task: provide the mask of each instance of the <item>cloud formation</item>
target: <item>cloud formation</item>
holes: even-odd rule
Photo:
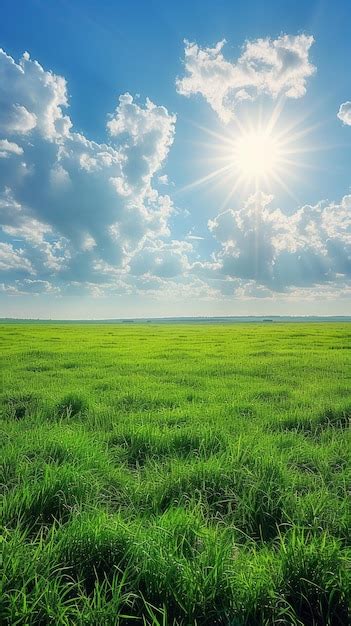
[[[192,252],[192,246],[188,243],[184,241],[177,241],[173,240],[170,244],[160,241],[150,240],[138,253],[134,255],[131,261],[130,266],[132,274],[140,276],[151,275],[161,278],[172,278],[181,276],[188,271],[190,266],[187,254]]]
[[[22,155],[23,153],[23,149],[14,142],[11,142],[6,139],[2,140],[0,140],[0,158],[6,158],[12,154]]]
[[[345,125],[351,125],[351,102],[347,101],[340,106],[337,116]]]
[[[18,63],[0,50],[0,84],[7,86],[0,93],[0,219],[2,239],[0,243],[0,292],[7,295],[40,294],[91,294],[97,297],[106,294],[145,294],[170,299],[176,294],[179,298],[266,298],[278,293],[290,294],[312,290],[327,294],[348,289],[351,276],[351,196],[345,196],[340,203],[320,202],[313,206],[306,205],[292,213],[273,207],[273,197],[258,192],[241,206],[220,213],[208,221],[208,234],[194,235],[194,226],[189,224],[183,239],[171,230],[174,208],[171,196],[160,192],[169,182],[163,168],[175,135],[176,116],[147,99],[144,104],[127,93],[120,96],[115,109],[106,120],[106,143],[98,143],[76,131],[67,112],[68,102],[67,84],[64,78],[44,69],[26,53]],[[283,93],[288,97],[300,97],[306,89],[306,79],[315,71],[307,57],[313,38],[302,35],[295,37],[283,36],[275,40],[266,39],[247,43],[236,65],[224,60],[222,53],[223,41],[213,49],[202,50],[194,44],[187,44],[187,77],[178,82],[178,89],[189,95],[196,91],[202,94],[226,122],[232,115],[238,100],[268,93],[273,97]],[[343,123],[349,123],[345,102],[340,109]]]
[[[72,122],[66,111],[68,104],[67,84],[64,78],[45,69],[26,52],[18,64],[1,49],[0,54],[0,84],[7,84],[0,97],[0,221],[5,239],[1,269],[13,271],[17,267],[20,273],[34,274],[41,280],[101,282],[118,270],[128,270],[130,260],[142,248],[145,241],[151,242],[170,235],[168,222],[173,206],[170,196],[160,194],[153,184],[165,161],[174,137],[176,117],[147,99],[144,106],[135,101],[129,93],[120,96],[115,112],[107,120],[108,143],[100,144],[74,131]],[[20,244],[7,242],[12,238],[20,239]]]
[[[218,251],[214,256],[213,263],[206,268],[212,270],[212,275],[220,275],[253,281],[274,291],[285,291],[292,288],[312,286],[351,280],[351,195],[345,196],[339,204],[334,203],[330,204],[321,202],[313,206],[307,205],[288,215],[280,210],[271,208],[272,196],[258,192],[250,197],[243,207],[235,210],[231,209],[221,213],[214,219],[209,221],[208,227],[220,246]]]
[[[185,77],[176,79],[177,92],[185,96],[201,94],[223,122],[227,123],[234,117],[236,104],[243,100],[252,100],[261,94],[267,94],[274,98],[280,95],[284,95],[289,98],[301,98],[306,92],[306,81],[316,71],[309,59],[309,52],[314,40],[311,35],[283,35],[274,40],[270,38],[247,41],[237,62],[231,62],[225,58],[222,51],[226,40],[219,41],[213,48],[202,48],[195,43],[185,42]]]

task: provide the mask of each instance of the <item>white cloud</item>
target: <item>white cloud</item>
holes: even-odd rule
[[[0,270],[6,272],[13,270],[24,270],[25,273],[32,273],[32,267],[30,262],[25,256],[23,249],[15,249],[12,244],[0,242]]]
[[[132,96],[128,93],[120,96],[118,106],[113,117],[108,121],[107,126],[112,138],[122,139],[127,136],[129,144],[123,149],[125,159],[122,178],[129,188],[142,193],[148,191],[152,177],[160,168],[168,153],[169,149],[173,142],[176,117],[169,114],[165,107],[155,105],[147,97],[144,109],[133,101]]]
[[[208,272],[210,276],[222,275],[252,281],[276,291],[283,291],[296,287],[305,287],[327,283],[337,283],[351,280],[351,196],[345,196],[339,204],[321,202],[313,206],[306,205],[288,216],[279,209],[271,208],[272,197],[259,193],[250,197],[241,209],[228,210],[220,214],[208,224],[210,231],[220,245],[220,249],[214,256],[213,263],[209,265],[197,264],[195,270],[203,275]]]
[[[0,142],[0,155],[17,157],[3,159],[0,171],[0,218],[3,232],[6,237],[23,239],[23,253],[37,279],[54,280],[61,283],[78,282],[102,283],[108,268],[119,268],[124,271],[133,255],[142,248],[143,242],[170,236],[168,221],[173,209],[173,204],[169,196],[160,194],[154,186],[157,176],[165,161],[174,137],[176,117],[147,99],[145,105],[134,101],[130,93],[120,96],[118,106],[107,122],[109,143],[103,144],[97,143],[74,131],[71,120],[64,111],[68,104],[67,84],[64,78],[45,70],[25,53],[18,64],[2,50],[0,56],[0,84],[6,84],[6,91],[0,95],[0,130],[5,136]]]
[[[345,125],[351,125],[351,102],[347,101],[340,106],[337,116]]]
[[[0,158],[6,158],[10,156],[11,154],[16,155],[22,155],[23,153],[23,148],[22,148],[17,144],[15,142],[11,142],[6,139],[2,140],[0,140]]]
[[[50,72],[45,71],[37,61],[32,61],[28,53],[24,53],[18,64],[0,48],[0,84],[6,85],[6,89],[3,93],[1,98],[0,131],[8,135],[27,134],[35,128],[47,139],[53,139],[58,138],[67,133],[71,125],[69,118],[63,114],[62,107],[68,106],[66,83],[65,79]]]
[[[190,275],[181,277],[167,278],[149,275],[140,277],[131,277],[130,282],[133,291],[139,294],[144,295],[169,302],[183,302],[188,299],[191,300],[213,300],[218,298],[219,292],[217,288],[198,278]]]
[[[271,297],[274,292],[285,291],[288,297],[308,289],[315,293],[346,292],[351,277],[351,196],[345,196],[340,203],[320,203],[300,208],[291,214],[272,208],[272,197],[260,193],[251,197],[243,207],[227,210],[209,221],[211,242],[190,230],[181,242],[171,233],[171,216],[176,213],[170,195],[158,192],[158,185],[169,182],[163,170],[175,133],[176,117],[147,99],[144,104],[127,93],[120,97],[116,110],[107,118],[107,143],[97,143],[75,131],[65,111],[68,101],[66,82],[25,55],[18,64],[2,51],[0,57],[0,81],[6,80],[6,93],[0,97],[0,159],[0,220],[4,241],[0,245],[0,270],[4,276],[0,291],[9,294],[93,294],[96,298],[109,294],[138,294],[146,291],[149,297],[214,299],[231,297],[246,298]],[[192,78],[198,75],[200,91],[224,119],[231,115],[237,101],[265,91],[273,96],[283,93],[295,98],[304,93],[306,78],[314,71],[307,58],[312,38],[301,36],[248,42],[236,66],[223,59],[221,44],[211,51],[188,46],[194,74],[188,69],[190,82],[180,84],[192,94]],[[209,258],[194,257],[208,246],[217,249]],[[229,82],[240,73],[245,84]],[[226,70],[220,79],[217,68],[222,64]],[[207,62],[210,68],[205,82]]]
[[[12,285],[7,285],[3,283],[0,283],[0,292],[10,295],[18,296],[19,295],[37,295],[42,294],[57,295],[60,293],[60,289],[47,281],[39,280],[27,279],[22,280],[15,280]]]
[[[187,234],[185,238],[188,241],[200,241],[204,240],[204,237],[191,234]]]
[[[163,185],[167,185],[169,184],[169,180],[167,175],[165,173],[164,175],[160,175],[158,178],[159,183]]]
[[[234,116],[237,103],[246,99],[254,99],[260,94],[267,94],[274,98],[280,95],[284,95],[289,98],[301,98],[306,92],[306,81],[316,70],[309,60],[309,50],[314,41],[313,36],[301,35],[283,35],[274,40],[270,38],[247,41],[237,62],[232,62],[226,59],[222,51],[226,40],[219,41],[213,48],[201,48],[195,43],[185,42],[185,76],[176,81],[178,93],[187,96],[198,94],[202,95],[224,123],[229,122]]]
[[[193,250],[191,244],[181,241],[171,241],[169,244],[161,241],[150,241],[145,244],[142,249],[133,256],[130,262],[130,270],[133,275],[149,275],[161,278],[172,278],[177,276],[181,276],[186,273],[190,266],[187,255]]]
[[[0,131],[8,133],[9,135],[21,133],[25,134],[32,130],[37,125],[37,119],[35,114],[29,112],[24,106],[13,103],[6,108],[7,102],[2,110],[2,113],[0,123]]]

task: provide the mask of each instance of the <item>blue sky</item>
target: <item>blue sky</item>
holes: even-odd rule
[[[348,67],[351,51],[349,28],[351,10],[349,2],[168,2],[26,1],[19,3],[2,1],[0,29],[0,218],[0,303],[2,316],[64,318],[177,315],[304,314],[350,314],[351,262],[351,104],[351,83]],[[277,121],[267,140],[268,123],[279,109]]]

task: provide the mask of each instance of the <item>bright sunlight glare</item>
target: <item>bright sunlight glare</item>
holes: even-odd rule
[[[280,119],[284,106],[284,100],[280,100],[264,121],[260,113],[254,118],[243,120],[236,118],[234,125],[229,129],[225,129],[225,133],[215,131],[209,128],[197,126],[216,141],[201,143],[204,165],[212,168],[209,172],[186,186],[182,190],[209,184],[213,190],[224,189],[226,194],[221,206],[222,210],[226,207],[237,191],[241,191],[243,195],[259,189],[271,193],[276,186],[283,188],[296,201],[295,196],[289,185],[289,179],[298,179],[297,171],[311,166],[302,159],[303,154],[315,151],[316,147],[311,144],[307,145],[300,142],[316,127],[303,125],[303,120],[290,120],[282,124]]]
[[[240,175],[247,179],[254,179],[258,181],[262,178],[266,178],[274,174],[279,165],[279,161],[281,150],[278,140],[266,131],[251,131],[241,135],[238,140],[234,143],[233,158],[233,164],[238,170]]]

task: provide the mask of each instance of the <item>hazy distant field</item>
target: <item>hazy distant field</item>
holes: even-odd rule
[[[0,325],[2,346],[1,433],[1,488],[3,500],[3,556],[0,624],[93,624],[97,626],[120,624],[218,624],[229,625],[294,624],[347,625],[350,594],[350,440],[348,427],[351,414],[351,325],[338,323],[312,324],[182,325],[45,325]]]

